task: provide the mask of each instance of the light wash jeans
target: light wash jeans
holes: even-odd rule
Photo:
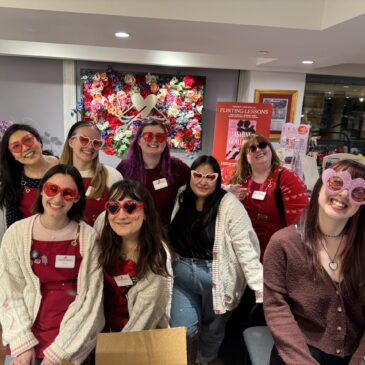
[[[213,310],[212,289],[212,260],[181,258],[173,263],[174,279],[171,314],[171,327],[178,327],[183,326],[187,327],[187,347],[189,364],[191,363],[192,351],[192,345],[194,337],[198,335],[199,340],[197,357],[196,361],[205,363],[211,361],[217,357],[219,349],[224,337],[226,323],[230,316],[230,312],[220,315],[216,315]]]
[[[11,361],[12,361],[12,357],[10,355],[6,355],[4,365],[10,365]],[[40,365],[43,359],[36,359],[35,364],[36,365]]]

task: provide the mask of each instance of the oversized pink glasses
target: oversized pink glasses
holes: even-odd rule
[[[357,205],[361,205],[365,204],[365,179],[361,178],[352,179],[350,173],[347,171],[336,171],[330,168],[323,172],[322,177],[322,181],[324,186],[326,190],[329,195],[335,195],[340,193],[344,190],[348,190],[349,201],[353,204]]]

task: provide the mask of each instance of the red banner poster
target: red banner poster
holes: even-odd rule
[[[229,165],[235,164],[238,159],[240,147],[249,136],[253,133],[261,134],[269,138],[272,112],[272,104],[254,103],[224,102],[218,102],[216,105],[216,116],[213,147],[213,154],[222,167]]]

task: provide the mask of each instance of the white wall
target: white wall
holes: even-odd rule
[[[47,139],[51,142],[43,144],[46,149],[52,149],[54,153],[59,154],[63,138],[63,85],[62,60],[57,60],[30,58],[0,56],[0,120],[11,120],[14,122],[28,124],[34,127],[39,131],[46,143]]]
[[[294,122],[299,124],[301,119],[301,114],[304,95],[305,83],[306,75],[297,73],[269,72],[247,71],[241,71],[240,76],[238,96],[238,101],[245,102],[254,102],[255,92],[256,89],[263,90],[297,90],[298,92]]]

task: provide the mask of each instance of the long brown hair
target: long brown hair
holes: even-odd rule
[[[365,253],[365,207],[363,204],[354,215],[348,219],[345,228],[347,238],[345,248],[341,254],[342,268],[342,273],[346,287],[352,294],[357,295],[364,291],[365,281],[365,267],[364,263]],[[322,180],[319,178],[313,189],[312,195],[308,206],[302,217],[299,229],[303,239],[307,256],[315,274],[321,273],[321,266],[319,258],[320,244],[320,240],[324,238],[318,224],[319,208],[318,200],[320,191],[322,187]],[[365,179],[365,166],[360,163],[353,160],[341,160],[330,167],[336,171],[348,171],[353,179],[358,178]]]
[[[93,171],[94,173],[90,184],[93,188],[87,198],[93,199],[97,199],[101,198],[105,190],[107,182],[107,174],[106,170],[100,162],[98,154],[93,161]],[[79,121],[74,124],[70,129],[67,136],[60,159],[60,163],[73,166],[73,151],[69,144],[69,140],[74,136],[79,128],[85,127],[94,128],[100,135],[100,130],[96,126],[89,122],[85,121]]]
[[[109,200],[118,201],[128,197],[144,204],[144,212],[145,218],[139,233],[138,242],[137,278],[142,279],[150,272],[160,275],[165,276],[169,275],[166,265],[167,255],[164,245],[172,252],[168,245],[166,236],[163,232],[159,217],[157,213],[151,196],[145,186],[138,182],[126,179],[116,182],[110,189],[110,196]],[[118,262],[123,244],[123,238],[116,234],[111,227],[108,218],[108,212],[106,212],[103,228],[100,239],[101,253],[99,260],[99,265],[111,275],[115,275]]]
[[[263,142],[267,143],[272,153],[271,170],[271,175],[275,169],[280,166],[280,161],[272,145],[269,140],[265,137],[261,135],[257,134],[252,134],[244,143],[241,147],[239,155],[239,159],[237,163],[234,171],[230,179],[229,184],[240,184],[246,180],[252,173],[251,166],[247,159],[247,150],[250,145],[254,142],[258,143]]]

